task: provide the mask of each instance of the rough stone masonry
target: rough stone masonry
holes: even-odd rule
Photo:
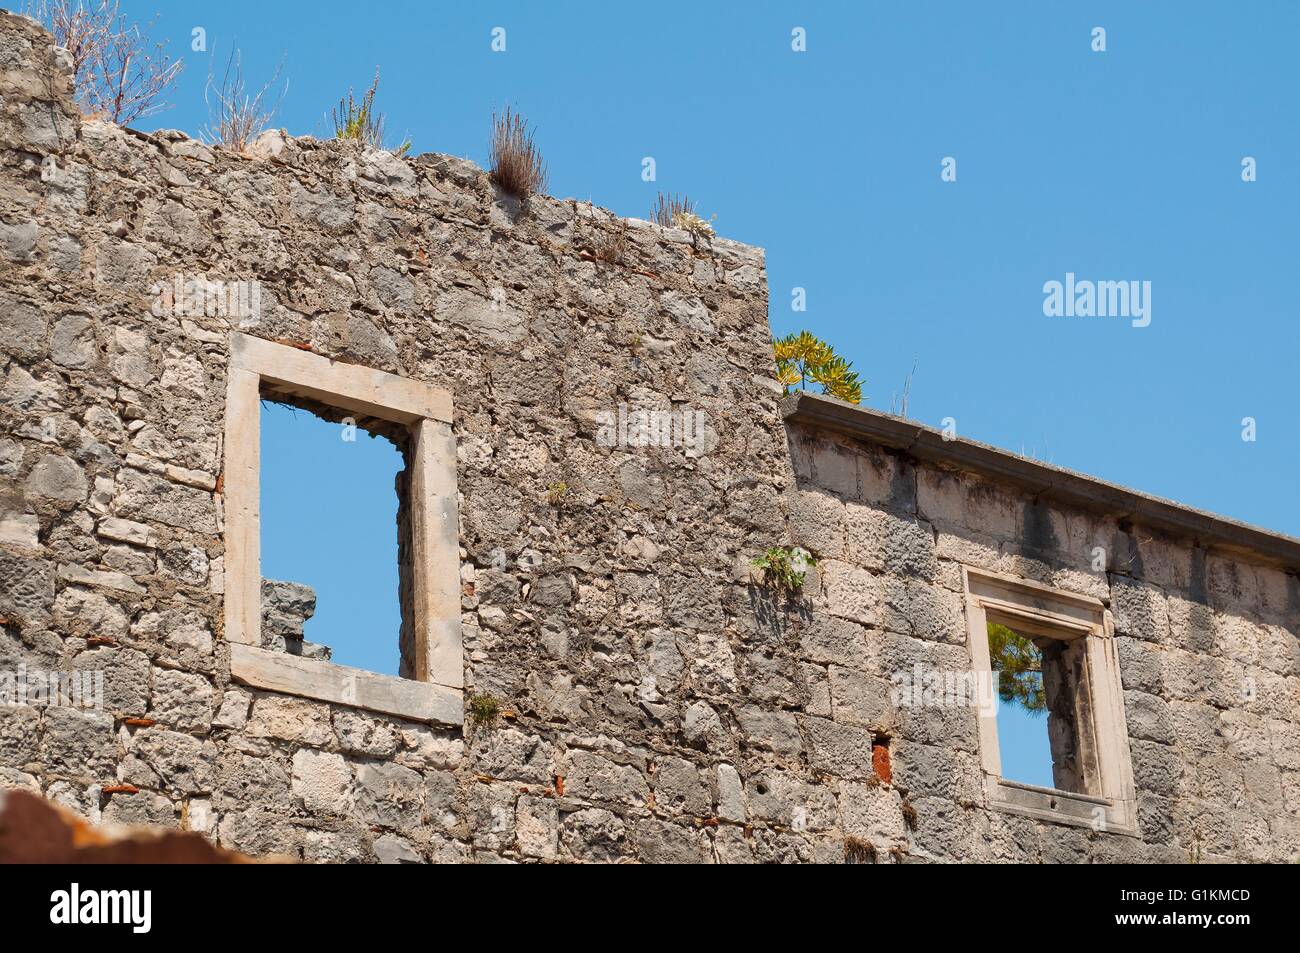
[[[343,143],[265,133],[244,156],[168,130],[148,135],[79,116],[71,103],[68,59],[32,21],[0,12],[0,671],[103,671],[104,707],[0,705],[0,786],[29,788],[95,822],[140,823],[200,831],[225,848],[318,861],[1082,861],[1293,860],[1300,856],[1300,591],[1296,542],[1260,533],[1235,547],[1233,525],[1137,514],[1124,490],[1063,497],[1054,476],[1035,489],[954,445],[930,455],[872,432],[868,410],[831,423],[782,398],[772,365],[762,251],[618,217],[589,205],[537,196],[523,205],[498,193],[476,165],[440,154],[407,159]],[[222,439],[232,330],[445,388],[454,396],[465,697],[498,700],[498,717],[456,725],[410,721],[240,684],[223,634],[225,527]],[[901,709],[890,696],[891,674],[914,666],[970,670],[963,575],[970,567],[1000,572],[1092,598],[1113,621],[1139,826],[1127,833],[998,810],[987,799],[973,709]],[[597,432],[618,407],[703,413],[715,440],[707,452],[606,444]],[[255,320],[157,306],[175,275],[258,284]],[[768,548],[798,542],[819,558],[798,598],[756,584],[749,562]]]

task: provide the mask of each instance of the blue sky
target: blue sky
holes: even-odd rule
[[[220,65],[232,43],[242,48],[248,78],[268,77],[282,57],[290,83],[277,123],[298,134],[326,134],[328,111],[351,84],[360,93],[381,67],[380,103],[395,143],[409,135],[415,153],[437,150],[484,161],[492,108],[512,104],[534,123],[551,172],[551,191],[645,218],[658,189],[689,192],[722,235],[766,247],[774,331],[807,328],[834,343],[866,378],[866,404],[886,409],[916,361],[909,414],[933,426],[953,416],[960,434],[1272,529],[1300,536],[1300,448],[1294,403],[1298,300],[1294,285],[1300,240],[1300,4],[1291,2],[887,3],[390,3],[363,9],[352,3],[163,5],[129,0],[123,7],[143,19],[161,10],[155,29],[187,63],[172,110],[137,124],[198,132],[207,120],[202,94],[210,54],[190,52],[191,28],[201,25]],[[1151,325],[1142,329],[1116,318],[1048,318],[1043,313],[1043,284],[1071,272],[1085,279],[1151,281]],[[957,159],[957,182],[940,181],[940,162]],[[506,28],[506,52],[491,52],[491,29]],[[658,182],[641,181],[644,156],[656,159]],[[789,308],[795,286],[807,289],[807,312]],[[807,52],[791,51],[792,28],[806,29]],[[1241,181],[1241,160],[1257,160],[1257,182]],[[1241,440],[1243,417],[1256,418],[1257,441]],[[1091,30],[1105,27],[1107,51],[1091,50]]]
[[[998,736],[1002,778],[1050,788],[1054,787],[1050,744],[1047,729],[1047,713],[1030,713],[1018,705],[1010,703],[998,703],[996,723]]]
[[[395,475],[403,468],[402,456],[390,441],[325,421],[308,412],[264,401],[261,416],[261,557],[263,577],[312,585],[317,594],[316,615],[305,624],[305,638],[330,646],[337,663],[398,675],[400,612],[398,593]]]
[[[1298,340],[1294,276],[1300,241],[1299,3],[1119,3],[789,3],[617,5],[605,3],[387,4],[363,13],[354,3],[169,5],[131,0],[124,8],[143,19],[161,10],[153,31],[187,62],[172,109],[138,124],[198,131],[207,122],[202,93],[210,54],[190,52],[191,28],[202,25],[220,64],[232,43],[242,48],[249,78],[268,77],[282,57],[289,87],[277,122],[295,133],[325,134],[329,109],[350,84],[360,92],[381,67],[380,101],[394,139],[410,136],[415,152],[443,151],[484,161],[492,108],[512,103],[534,123],[551,170],[551,190],[644,218],[658,189],[689,192],[722,235],[766,247],[775,331],[807,327],[833,342],[866,377],[867,404],[886,408],[916,360],[910,415],[934,425],[951,415],[964,435],[1277,530],[1300,535],[1300,498],[1292,491],[1300,455],[1291,384]],[[1042,285],[1069,271],[1081,278],[1152,281],[1152,324],[1138,329],[1122,319],[1044,317]],[[1258,181],[1241,182],[1241,157],[1257,158]],[[791,288],[807,289],[807,312],[790,311]],[[957,159],[957,182],[939,181],[944,156]],[[793,26],[807,29],[807,52],[789,49]],[[506,28],[507,52],[490,51],[492,27]],[[641,159],[656,158],[658,182],[641,181]],[[1107,29],[1107,52],[1092,52],[1090,30]],[[1258,440],[1240,439],[1245,416],[1257,420]]]

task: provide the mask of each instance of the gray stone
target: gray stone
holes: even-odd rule
[[[25,263],[32,260],[39,231],[37,225],[31,222],[10,224],[0,221],[0,248],[9,261],[17,263]]]
[[[424,859],[410,842],[396,835],[390,833],[381,835],[374,841],[374,850],[380,864],[417,864],[424,863]]]
[[[53,565],[46,560],[21,556],[0,550],[0,615],[38,621],[46,617],[55,602],[54,587],[55,574]]]
[[[748,745],[789,758],[797,757],[804,747],[795,716],[788,711],[770,710],[756,706],[748,706],[737,710],[736,714]]]
[[[149,715],[159,722],[180,731],[193,732],[206,732],[211,725],[213,716],[214,689],[209,681],[201,675],[163,669],[157,669],[154,673]]]
[[[176,808],[172,801],[163,795],[143,790],[135,793],[116,793],[111,795],[108,804],[103,808],[102,816],[105,823],[133,826],[141,826],[175,828],[179,827]]]
[[[246,692],[238,689],[229,689],[224,694],[218,711],[212,722],[213,727],[221,727],[237,729],[243,728],[247,721],[253,697]]]
[[[114,719],[104,712],[63,707],[50,707],[44,711],[40,758],[47,769],[67,776],[94,780],[111,775],[120,754],[114,734]]]
[[[40,716],[37,710],[29,705],[17,704],[17,698],[0,698],[0,765],[15,768],[20,768],[37,759],[41,728]],[[0,678],[0,687],[8,691],[9,687],[4,680]]]
[[[871,731],[848,725],[842,725],[822,718],[806,717],[799,720],[809,741],[811,761],[814,767],[829,774],[847,778],[866,778],[874,775],[872,764],[872,747],[873,735]]]
[[[88,674],[103,673],[104,703],[106,709],[130,717],[145,717],[150,706],[150,664],[147,656],[133,649],[105,646],[87,650],[77,655],[72,664],[74,670]],[[199,676],[185,676],[189,678],[198,678],[206,687],[208,683]],[[102,627],[96,627],[90,631],[103,631]]]
[[[70,314],[60,318],[54,327],[51,339],[51,357],[57,363],[67,368],[80,369],[88,368],[97,362],[99,353],[92,322],[85,314]]]
[[[190,735],[157,727],[141,729],[131,740],[130,754],[150,768],[165,789],[181,795],[211,792],[216,774],[216,750],[212,745]]]
[[[558,811],[554,799],[522,796],[518,800],[516,822],[516,847],[522,854],[544,860],[557,860],[560,827]]]
[[[674,758],[662,758],[657,762],[652,779],[654,789],[655,807],[660,811],[670,814],[683,814],[699,817],[709,816],[712,808],[712,799],[698,767],[690,761]]]
[[[649,798],[649,788],[641,772],[629,765],[618,764],[592,752],[580,750],[569,751],[569,768],[566,777],[566,796],[597,803],[616,803],[637,807],[644,806]]]
[[[565,852],[575,860],[588,862],[605,863],[616,861],[627,854],[629,850],[626,826],[621,818],[607,810],[593,808],[573,812],[564,817],[562,822],[561,839]]]
[[[396,753],[400,744],[400,732],[397,725],[381,716],[365,712],[341,708],[335,710],[333,717],[334,728],[341,748],[348,753],[388,759]]]
[[[306,812],[328,816],[345,816],[352,810],[353,774],[343,756],[309,749],[300,749],[294,753],[292,769],[292,793]]]
[[[88,486],[84,470],[71,458],[55,454],[46,454],[40,459],[27,478],[26,491],[29,496],[69,502],[80,502],[86,498]]]
[[[638,822],[635,831],[637,857],[643,863],[694,864],[703,863],[703,845],[700,835],[689,828],[661,821],[649,819]]]
[[[474,752],[478,772],[494,778],[538,784],[550,784],[556,776],[553,747],[537,737],[509,728],[503,729],[476,734]]]
[[[716,767],[716,787],[717,813],[720,818],[742,824],[746,819],[746,810],[742,783],[739,774],[732,765],[721,763]]]
[[[424,785],[421,777],[416,771],[394,764],[366,763],[356,765],[355,803],[357,816],[368,823],[405,830],[411,830],[420,826]]]

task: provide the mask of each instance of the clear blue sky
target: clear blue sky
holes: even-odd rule
[[[155,29],[187,62],[174,109],[138,124],[198,131],[206,121],[202,92],[209,55],[189,52],[191,27],[202,26],[220,64],[233,42],[242,48],[249,78],[268,77],[283,54],[290,86],[277,123],[298,134],[326,134],[328,111],[350,84],[360,92],[381,67],[380,98],[394,141],[409,135],[415,152],[440,151],[484,161],[491,110],[510,103],[534,122],[551,171],[551,191],[645,218],[657,189],[689,192],[722,235],[767,248],[773,328],[779,333],[805,327],[833,342],[864,373],[868,405],[885,408],[916,360],[910,415],[935,426],[953,416],[961,434],[1273,529],[1300,535],[1300,441],[1295,406],[1300,215],[1300,2],[1115,2],[717,3],[419,3],[169,4],[129,0],[124,7],[143,18],[161,10]],[[1152,323],[1135,329],[1124,319],[1044,317],[1042,286],[1068,272],[1090,279],[1152,281]],[[1241,181],[1242,157],[1257,158],[1258,182]],[[939,181],[944,156],[957,158],[957,182]],[[789,309],[794,286],[807,288],[807,313]],[[656,158],[658,182],[641,181],[642,157]],[[506,28],[507,52],[492,53],[490,30]],[[807,52],[791,51],[791,29],[807,30]],[[1090,50],[1095,26],[1107,30],[1107,52]],[[1240,439],[1246,416],[1257,419],[1258,441]]]
[[[1050,743],[1047,731],[1048,715],[1044,712],[1030,713],[1017,704],[1001,702],[997,708],[996,724],[998,736],[1002,778],[1050,788],[1054,786]]]
[[[261,416],[261,556],[263,577],[307,584],[317,590],[317,614],[305,624],[305,638],[332,647],[334,662],[389,674],[398,674],[400,613],[398,591],[395,475],[403,468],[402,456],[390,441],[322,420],[309,412],[264,401]]]

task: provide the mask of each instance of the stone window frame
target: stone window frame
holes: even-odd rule
[[[996,713],[981,705],[978,718],[978,740],[988,808],[1051,822],[1137,836],[1136,799],[1113,619],[1110,610],[1098,599],[1029,580],[963,565],[962,570],[968,630],[968,647],[976,677],[987,678],[991,670],[987,628],[989,615],[1053,638],[1085,639],[1091,734],[1096,746],[1097,792],[1086,794],[1030,785],[1002,778]]]
[[[232,678],[252,687],[444,725],[463,725],[463,666],[455,435],[452,430],[452,397],[449,392],[418,381],[360,365],[339,362],[305,350],[232,331],[230,338],[224,442],[224,637],[230,648]],[[415,638],[415,677],[404,678],[268,650],[261,645],[260,497],[260,419],[263,384],[274,385],[275,391],[404,427],[410,435],[408,496],[411,530],[412,621]]]

